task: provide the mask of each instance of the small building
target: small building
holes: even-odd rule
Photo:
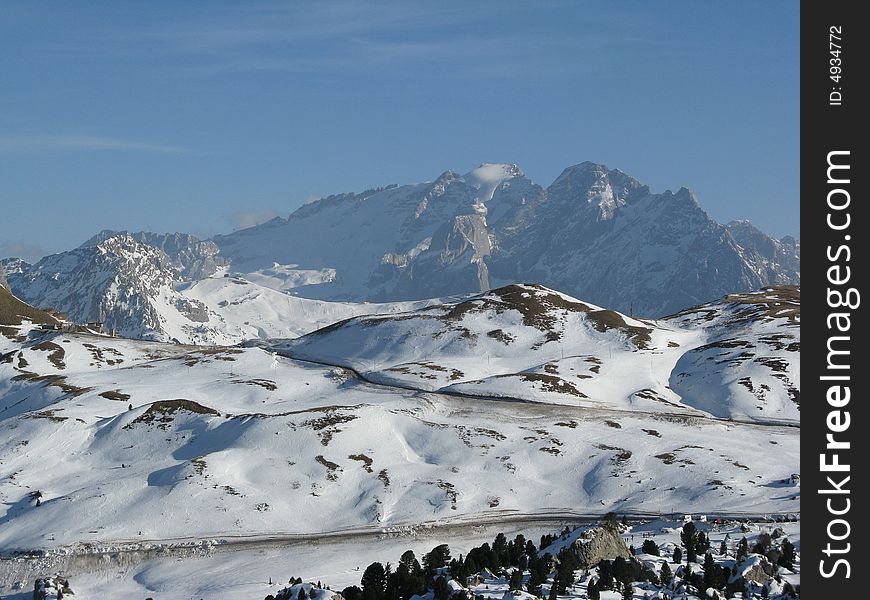
[[[96,322],[89,322],[85,324],[85,328],[96,333],[100,333],[100,334],[104,333],[103,328],[103,323],[95,321]]]

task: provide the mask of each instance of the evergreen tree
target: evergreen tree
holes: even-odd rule
[[[704,566],[704,588],[718,588],[717,584],[717,575],[716,571],[718,568],[714,561],[711,553],[707,552],[705,555]]]
[[[386,572],[383,565],[379,561],[369,565],[364,572],[361,579],[361,583],[363,595],[363,600],[384,600],[386,588]],[[298,600],[305,600],[302,597]]]
[[[772,541],[771,537],[769,533],[763,533],[758,536],[757,543],[753,547],[752,552],[759,554],[766,554],[770,547]]]
[[[444,576],[440,576],[435,580],[434,589],[434,596],[435,600],[448,600],[450,593],[450,589],[448,585],[447,581]]]
[[[686,549],[687,562],[697,562],[697,547],[696,528],[693,522],[690,521],[684,525],[681,534],[681,540]]]
[[[315,590],[313,586],[309,591],[308,597],[312,600],[313,600],[316,598],[316,594],[317,595]]]
[[[661,585],[665,587],[669,586],[673,578],[672,572],[667,562],[663,562],[660,572],[660,579]]]
[[[532,557],[529,561],[529,568],[530,574],[528,586],[529,593],[536,595],[541,595],[541,585],[546,582],[547,576],[550,571],[550,564],[553,557],[548,553],[541,557]]]
[[[362,591],[358,586],[348,586],[341,591],[341,596],[346,600],[362,600],[363,596]]]
[[[510,562],[508,552],[508,546],[506,538],[503,533],[498,533],[493,543],[492,547],[493,557],[497,565],[504,567],[510,566]]]
[[[558,578],[554,579],[553,583],[550,588],[550,590],[548,596],[548,600],[558,600],[557,593],[558,591],[557,586]]]
[[[786,538],[781,545],[781,554],[778,563],[785,568],[792,569],[794,565],[794,561],[796,557],[794,545]]]
[[[557,568],[558,593],[563,594],[567,594],[567,588],[574,584],[575,578],[574,573],[579,566],[579,562],[574,552],[568,548],[564,548],[559,555],[559,562]]]
[[[744,559],[749,553],[748,542],[744,535],[739,543],[736,558],[738,563]]]
[[[707,535],[703,531],[699,531],[696,536],[696,553],[706,553],[709,549],[710,545],[710,541]]]
[[[723,539],[720,545],[719,552],[720,555],[723,556],[727,555],[727,550],[728,550],[726,541]]]
[[[526,554],[521,554],[516,564],[516,565],[520,570],[524,571],[528,569],[529,559]]]
[[[484,544],[481,546],[473,548],[468,552],[466,559],[466,563],[477,568],[472,572],[477,572],[485,568],[491,568],[489,561],[491,557],[491,552],[489,552],[488,544]]]
[[[682,561],[682,553],[681,549],[678,545],[674,550],[673,554],[672,561],[673,562],[679,565]]]
[[[651,539],[646,539],[643,543],[641,548],[643,553],[656,556],[660,556],[658,545]]]
[[[401,557],[396,571],[399,597],[404,600],[408,600],[411,596],[425,593],[427,586],[424,571],[413,551],[409,550],[403,553]]]
[[[518,570],[514,570],[511,575],[509,581],[509,590],[522,590],[523,580],[522,572]]]
[[[509,545],[509,564],[514,565],[518,564],[520,558],[526,553],[526,539],[522,534],[518,534],[513,541],[513,543]]]
[[[599,572],[598,589],[603,590],[608,590],[612,589],[614,584],[612,564],[611,561],[604,560],[600,562],[598,566]]]
[[[434,577],[436,569],[439,569],[447,565],[450,558],[450,552],[447,544],[442,544],[437,546],[423,557],[423,567],[428,577]]]
[[[472,575],[477,573],[482,569],[473,559],[470,554],[465,561],[465,570],[467,575]]]
[[[527,556],[529,557],[537,555],[537,549],[534,544],[530,539],[526,544],[526,548],[525,551]],[[544,545],[540,548],[543,549]]]
[[[622,594],[623,600],[632,600],[634,592],[633,588],[630,581],[626,580],[623,583],[623,590]]]
[[[600,593],[597,580],[592,579],[589,583],[587,587],[587,594],[590,600],[600,600]]]
[[[623,581],[629,574],[628,564],[626,560],[621,556],[617,556],[613,561],[612,565],[613,569],[613,577],[618,581]]]
[[[307,595],[305,593],[304,586],[300,585],[297,595],[297,600],[305,600],[307,599]]]

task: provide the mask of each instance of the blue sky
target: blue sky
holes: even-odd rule
[[[209,236],[290,212],[308,198],[380,185],[431,180],[448,168],[464,173],[482,162],[515,162],[535,181],[546,186],[567,166],[588,160],[623,170],[659,191],[685,186],[695,190],[703,207],[718,221],[746,218],[773,235],[799,234],[799,11],[797,2],[505,2],[173,2],[3,3],[0,27],[0,256],[20,255],[29,259],[74,247],[102,228],[186,232]]]

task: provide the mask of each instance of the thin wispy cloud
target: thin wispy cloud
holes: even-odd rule
[[[27,262],[35,262],[44,256],[48,253],[47,249],[40,245],[26,242],[11,241],[0,242],[0,258],[19,258]]]
[[[191,153],[190,149],[178,146],[161,144],[97,136],[81,135],[18,135],[6,136],[0,135],[0,152],[9,153],[32,153],[74,151],[127,151],[172,154]]]
[[[244,229],[258,225],[270,220],[281,215],[277,210],[269,209],[260,211],[239,211],[228,214],[227,218],[231,223],[233,231]]]
[[[168,25],[148,26],[133,31],[115,32],[112,43],[125,51],[165,56],[173,65],[166,70],[182,77],[265,72],[308,73],[363,73],[404,72],[416,75],[435,66],[440,77],[509,79],[513,78],[565,76],[567,72],[607,71],[613,67],[616,45],[642,49],[648,56],[661,41],[646,34],[642,26],[627,26],[620,36],[606,35],[593,19],[569,38],[546,38],[533,29],[522,38],[493,26],[491,11],[467,6],[425,6],[409,3],[366,3],[346,2],[278,4],[266,2],[247,5],[244,11],[232,10],[202,13]],[[523,14],[523,5],[506,5],[498,10]],[[676,42],[671,39],[664,48],[671,48]]]

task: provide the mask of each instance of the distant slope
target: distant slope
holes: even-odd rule
[[[800,288],[796,286],[777,286],[753,293],[728,295],[722,302],[695,307],[668,319],[669,323],[683,327],[700,327],[707,333],[706,343],[685,352],[675,366],[670,379],[670,387],[681,396],[684,403],[721,417],[746,419],[769,417],[799,419],[800,395]]]
[[[58,323],[57,319],[49,313],[43,310],[38,309],[20,300],[12,294],[10,290],[0,284],[0,325],[20,325],[23,320],[28,320],[34,323]]]
[[[736,295],[662,321],[639,320],[586,303],[538,285],[510,285],[464,300],[397,315],[356,317],[296,339],[270,344],[270,348],[285,355],[351,367],[371,381],[421,390],[454,392],[484,397],[508,397],[531,401],[613,409],[653,411],[700,410],[718,417],[799,422],[799,287],[782,287],[755,294]],[[780,299],[788,305],[782,312],[771,312],[766,306]]]

